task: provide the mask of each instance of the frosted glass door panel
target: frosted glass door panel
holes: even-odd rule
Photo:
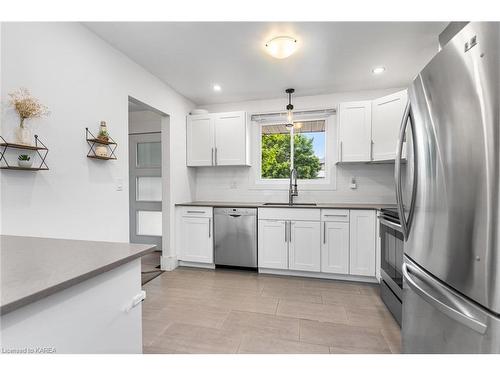
[[[150,168],[161,167],[161,142],[149,142],[147,143],[137,143],[137,167],[142,168]]]
[[[137,211],[137,235],[162,236],[162,211]]]
[[[162,199],[162,181],[161,177],[137,177],[137,201],[151,201],[160,202]]]

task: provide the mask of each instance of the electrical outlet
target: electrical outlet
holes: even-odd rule
[[[356,179],[355,177],[351,177],[350,188],[351,189],[357,189],[357,184]]]
[[[123,191],[123,179],[117,179],[116,182],[116,191]]]

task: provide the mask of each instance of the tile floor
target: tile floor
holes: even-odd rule
[[[380,299],[377,286],[370,284],[265,275],[244,271],[179,268],[171,272],[166,272],[146,284],[147,298],[143,305],[143,353],[400,353],[400,328]]]

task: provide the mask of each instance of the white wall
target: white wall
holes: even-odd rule
[[[170,156],[169,176],[171,205],[194,198],[194,172],[185,167],[185,115],[192,109],[193,104],[84,27],[77,23],[3,23],[1,32],[2,68],[1,93],[8,93],[20,87],[26,87],[52,111],[50,118],[32,121],[29,125],[50,149],[47,160],[50,170],[37,172],[1,171],[1,234],[129,242],[128,142],[128,97],[131,96],[169,115],[169,145],[164,145]],[[116,161],[91,160],[86,157],[88,147],[85,141],[85,126],[96,131],[101,120],[106,120],[111,134],[118,144]],[[4,104],[2,111],[3,135],[11,139],[18,120],[15,113]],[[117,183],[123,183],[123,191],[116,191]],[[168,241],[174,242],[173,236],[169,236]],[[174,214],[172,208],[166,216]]]
[[[129,112],[129,117],[128,121],[129,125],[129,134],[139,133],[160,132],[161,130],[161,124],[162,116],[159,114],[149,110],[142,111]]]
[[[395,202],[394,183],[394,166],[389,164],[354,164],[337,166],[336,171],[336,190],[331,189],[319,191],[309,191],[299,188],[299,196],[295,201],[302,202],[340,202],[391,203]],[[205,167],[196,169],[196,200],[205,201],[251,201],[255,202],[268,201],[286,201],[288,197],[287,193],[288,187],[278,191],[269,189],[256,189],[253,183],[254,175],[252,168],[231,167],[217,168]],[[401,90],[401,88],[383,90],[339,93],[324,95],[301,97],[293,97],[293,103],[296,110],[324,108],[335,108],[340,102],[349,101],[374,99]],[[252,101],[200,106],[212,112],[217,112],[243,110],[252,113],[261,113],[284,110],[288,99],[284,96],[278,99]],[[349,187],[351,177],[356,177],[358,188],[352,191]],[[336,128],[336,117],[333,122]],[[259,147],[255,143],[252,148]],[[254,159],[251,164],[256,165]]]

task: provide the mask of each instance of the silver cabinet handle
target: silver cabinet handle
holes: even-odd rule
[[[342,145],[343,147],[343,143],[344,142],[340,141],[339,148],[339,160],[341,163],[342,159],[343,149]]]
[[[322,216],[326,217],[346,217],[349,215],[347,214],[326,214]]]
[[[289,241],[291,244],[292,240],[292,223],[293,222],[289,221]]]
[[[218,159],[217,152],[218,150],[216,146],[215,149],[215,165],[218,165]]]
[[[211,151],[211,165],[214,165],[214,148],[212,148]]]
[[[199,213],[204,214],[205,212],[206,211],[196,210],[188,210],[187,213]]]
[[[446,315],[450,318],[472,329],[481,334],[485,333],[487,329],[487,325],[472,316],[473,312],[466,308],[460,300],[456,296],[446,289],[438,284],[413,266],[405,262],[403,265],[403,275],[411,289],[423,299],[442,313]],[[416,277],[429,288],[426,289],[436,292],[436,294],[440,295],[450,302],[449,304],[446,303],[437,298],[419,285],[412,277],[411,273],[419,275]],[[455,308],[455,306],[462,307],[460,310]]]
[[[370,142],[370,160],[373,160],[373,147],[374,143],[372,139]]]
[[[286,243],[288,242],[287,237],[287,223],[289,222],[285,221],[284,224],[285,224],[284,231],[284,242]]]
[[[209,233],[208,237],[211,238],[211,229],[212,225],[211,224],[211,218],[209,218]]]
[[[323,222],[323,244],[326,244],[326,222]]]

